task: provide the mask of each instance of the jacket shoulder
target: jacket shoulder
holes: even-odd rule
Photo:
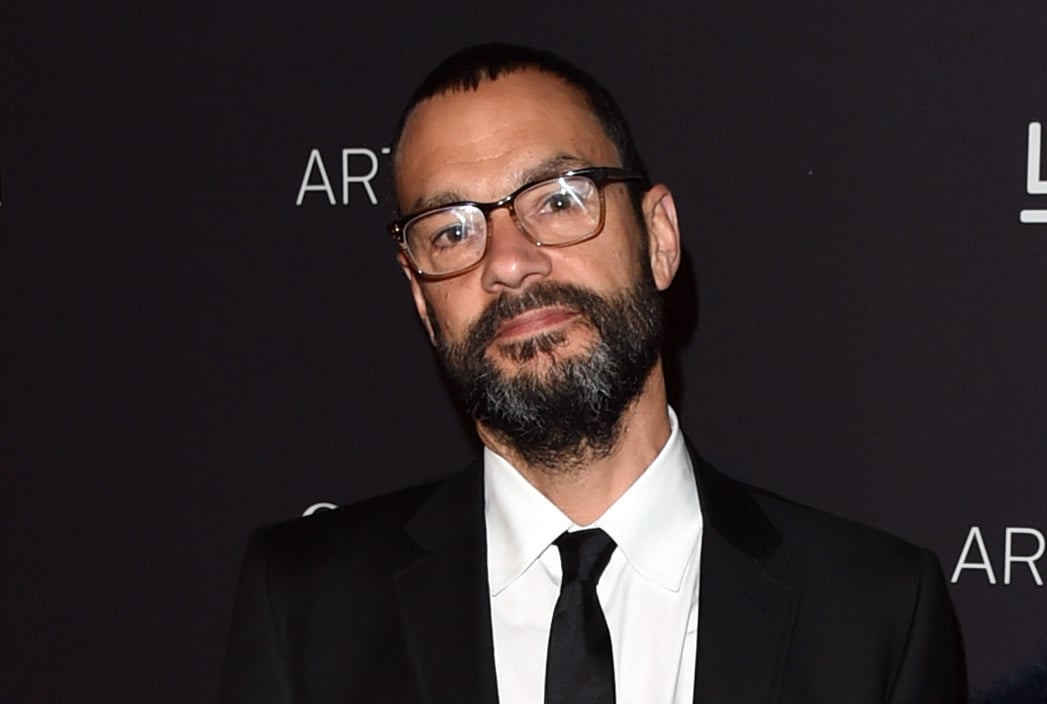
[[[917,564],[923,551],[912,543],[880,529],[809,506],[760,488],[750,486],[748,489],[756,502],[781,533],[782,547],[793,559],[797,550],[848,562],[850,558],[872,565],[878,564],[897,565],[899,561]]]
[[[887,532],[783,497],[772,492],[745,485],[752,498],[781,536],[777,548],[766,558],[766,568],[783,581],[803,588],[810,594],[829,594],[851,598],[867,606],[877,603],[882,607],[905,610],[933,592],[936,599],[948,599],[939,560],[934,553]]]
[[[936,554],[874,527],[795,502],[764,490],[749,487],[750,494],[780,534],[780,542],[763,565],[777,579],[794,587],[799,596],[796,626],[791,637],[795,653],[810,653],[813,660],[825,663],[839,657],[838,673],[849,672],[850,679],[883,683],[877,701],[885,697],[893,701],[966,701],[960,693],[965,690],[962,646],[948,588]],[[811,699],[831,699],[828,695]]]
[[[445,482],[440,480],[351,503],[334,509],[261,527],[250,538],[251,549],[263,552],[270,570],[277,569],[293,574],[306,574],[329,566],[334,562],[382,562],[398,558],[414,546],[404,531],[404,526]]]

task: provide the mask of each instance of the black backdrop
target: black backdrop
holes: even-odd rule
[[[676,401],[683,425],[709,459],[736,476],[891,531],[939,552],[964,627],[973,686],[982,691],[1041,658],[1047,641],[1043,543],[1047,525],[1047,223],[1023,223],[1019,211],[1047,209],[1047,157],[1030,137],[1030,123],[1047,122],[1047,10],[1040,0],[844,3],[829,0],[783,3],[710,0],[631,8],[590,3],[494,7],[485,3],[264,2],[228,7],[15,3],[3,10],[0,181],[6,406],[2,497],[6,651],[3,702],[207,701],[214,697],[240,552],[252,526],[301,514],[317,502],[341,503],[423,480],[463,464],[475,450],[441,384],[382,226],[389,217],[384,148],[409,89],[447,52],[477,41],[508,40],[552,48],[592,71],[621,99],[654,175],[674,188],[684,228],[688,264],[673,294]]]

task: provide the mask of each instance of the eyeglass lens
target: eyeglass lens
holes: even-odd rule
[[[518,193],[511,204],[518,224],[533,241],[540,244],[560,245],[583,239],[593,234],[602,221],[600,190],[591,178],[583,176],[567,176],[540,182]],[[487,219],[480,207],[466,204],[444,208],[427,213],[409,222],[405,228],[405,242],[416,265],[425,273],[435,275],[449,273],[470,267],[482,258],[486,249]]]

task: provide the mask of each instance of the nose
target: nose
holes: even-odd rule
[[[490,229],[486,253],[483,264],[482,281],[485,290],[492,292],[499,292],[506,289],[518,289],[528,284],[532,278],[543,278],[549,275],[552,263],[548,250],[538,246],[521,231],[508,211],[502,210],[491,214],[488,224]]]

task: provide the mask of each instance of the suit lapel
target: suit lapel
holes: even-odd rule
[[[744,486],[717,472],[692,451],[704,519],[695,692],[695,704],[772,704],[777,701],[799,598],[792,587],[776,580],[762,566],[782,538]],[[395,575],[401,623],[425,704],[461,703],[496,704],[497,694],[487,576],[482,473],[478,464],[440,487],[404,528],[420,549],[419,556]]]
[[[794,588],[777,580],[764,569],[764,561],[781,541],[781,537],[744,486],[726,477],[702,462],[692,449],[704,519],[700,582],[698,647],[694,701],[698,704],[771,704],[777,700],[785,667],[798,600]]]
[[[443,485],[406,525],[406,530],[421,549],[420,557],[395,575],[401,620],[412,663],[426,704],[470,702],[496,704],[497,698],[486,564],[486,548],[482,475],[478,465]]]

